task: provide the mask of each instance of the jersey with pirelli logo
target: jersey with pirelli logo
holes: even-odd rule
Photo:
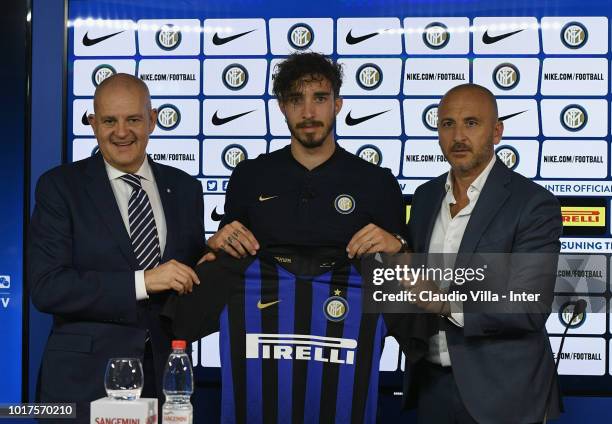
[[[325,254],[320,250],[299,251],[282,249],[274,251],[260,252],[258,256],[238,260],[222,254],[216,261],[202,264],[196,270],[201,283],[191,294],[171,298],[163,314],[172,320],[172,329],[176,336],[192,341],[219,330],[222,384],[222,423],[374,423],[376,419],[379,362],[385,335],[394,335],[402,347],[410,345],[412,358],[425,350],[428,335],[414,335],[405,325],[406,319],[400,315],[362,314],[362,282],[357,263],[335,255]]]

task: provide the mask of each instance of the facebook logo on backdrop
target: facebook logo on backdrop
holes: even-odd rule
[[[10,287],[10,276],[6,275],[0,275],[0,289],[9,289]]]

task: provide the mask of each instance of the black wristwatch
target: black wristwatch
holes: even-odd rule
[[[393,236],[401,243],[401,247],[399,251],[401,253],[407,252],[409,251],[409,247],[407,241],[400,235],[396,233],[392,233]]]

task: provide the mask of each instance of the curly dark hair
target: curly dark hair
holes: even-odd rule
[[[311,52],[305,53],[294,53],[288,56],[288,58],[276,66],[276,70],[273,76],[273,94],[282,102],[291,91],[295,89],[295,85],[302,77],[307,76],[313,80],[318,81],[325,79],[330,81],[335,97],[339,97],[340,88],[342,84],[342,65],[334,62],[330,59],[322,54]]]

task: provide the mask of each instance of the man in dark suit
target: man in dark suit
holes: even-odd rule
[[[155,128],[157,113],[151,106],[149,92],[146,85],[136,77],[118,73],[99,84],[94,97],[94,114],[89,117],[101,151],[95,156],[50,170],[39,179],[36,190],[36,204],[31,222],[28,246],[28,279],[33,303],[39,310],[53,315],[53,327],[46,346],[39,375],[38,398],[46,402],[77,402],[77,422],[89,422],[89,401],[105,396],[104,375],[107,362],[111,357],[140,357],[145,371],[142,397],[157,397],[162,402],[161,377],[170,349],[170,340],[159,325],[158,314],[168,293],[173,290],[181,294],[191,291],[198,278],[191,268],[204,252],[203,201],[201,185],[196,179],[177,169],[152,162],[145,153],[149,137]]]
[[[490,91],[478,85],[466,84],[451,89],[441,100],[438,110],[439,144],[452,170],[420,186],[414,193],[407,236],[414,251],[420,253],[446,253],[459,255],[488,252],[520,254],[542,254],[555,258],[553,262],[519,269],[508,268],[502,288],[514,288],[513,284],[540,294],[542,300],[524,313],[501,314],[494,311],[471,313],[468,305],[446,303],[425,305],[425,309],[439,313],[439,331],[430,340],[429,352],[425,359],[406,370],[405,377],[406,402],[416,405],[419,423],[502,423],[515,424],[541,422],[545,415],[552,419],[560,414],[561,402],[552,353],[545,329],[545,323],[551,306],[555,279],[554,274],[562,229],[560,206],[555,197],[538,185],[507,168],[494,154],[494,145],[500,143],[504,124],[498,120],[496,100]]]

